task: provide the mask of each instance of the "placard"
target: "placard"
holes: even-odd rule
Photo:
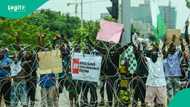
[[[166,33],[167,37],[166,35],[167,44],[170,44],[172,42],[172,38],[174,37],[175,34],[176,39],[175,40],[175,44],[180,44],[180,39],[181,31],[178,29],[168,29],[167,31],[167,35]]]
[[[113,22],[105,21],[101,21],[100,24],[100,29],[97,35],[97,38],[95,39],[99,40],[113,43],[119,43],[119,42],[121,38],[121,34],[122,36],[124,26],[121,24]]]
[[[72,53],[71,64],[71,70],[72,76],[74,80],[82,80],[87,81],[98,82],[99,80],[100,74],[101,64],[102,58],[101,56],[97,56],[88,54],[74,53],[73,55]]]
[[[40,52],[38,54],[39,62],[39,66],[38,70],[39,74],[46,74],[54,72],[52,73],[58,73],[62,72],[62,61],[61,54],[60,50],[54,50],[50,51]]]

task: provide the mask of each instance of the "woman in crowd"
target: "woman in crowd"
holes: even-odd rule
[[[136,32],[132,33],[132,39],[131,43],[130,43],[128,48],[126,49],[124,57],[126,58],[129,63],[128,64],[128,68],[129,72],[133,75],[131,82],[132,87],[134,90],[134,95],[132,101],[132,107],[137,107],[139,99],[141,102],[141,106],[144,107],[145,105],[145,84],[148,71],[147,66],[145,62],[145,57],[143,48],[142,43],[138,39],[138,33],[134,33]]]

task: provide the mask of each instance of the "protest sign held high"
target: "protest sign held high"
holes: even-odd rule
[[[119,43],[123,30],[123,26],[124,27],[122,24],[106,21],[101,21],[100,24],[101,29],[100,30],[97,35],[97,38],[95,39],[108,42]]]
[[[41,74],[47,74],[52,72],[54,73],[58,73],[62,72],[62,63],[61,54],[59,50],[54,50],[45,52],[40,52],[38,53],[39,61],[39,67],[38,72]]]
[[[175,44],[179,45],[180,44],[181,30],[179,29],[168,29],[166,35],[167,42],[166,40],[167,44],[170,44],[172,41],[172,39],[175,35],[175,41],[174,39],[175,43]]]
[[[98,56],[96,56],[88,54],[75,53],[72,55],[71,62],[71,70],[73,78],[73,79],[78,80],[90,81],[94,82],[98,82],[99,80],[101,65],[102,57]]]

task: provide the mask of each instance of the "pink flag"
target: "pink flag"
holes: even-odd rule
[[[106,21],[101,21],[100,24],[100,29],[97,35],[96,39],[99,40],[109,42],[115,43],[119,43],[123,30],[123,26],[122,24]]]

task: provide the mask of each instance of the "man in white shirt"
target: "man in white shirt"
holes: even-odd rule
[[[148,76],[146,83],[146,94],[145,101],[147,105],[147,107],[154,107],[154,105],[157,105],[157,107],[166,107],[167,105],[167,94],[166,81],[164,71],[163,64],[163,60],[161,56],[159,56],[159,50],[158,46],[154,46],[151,50],[147,58],[145,59],[147,59],[148,73],[149,73]]]

